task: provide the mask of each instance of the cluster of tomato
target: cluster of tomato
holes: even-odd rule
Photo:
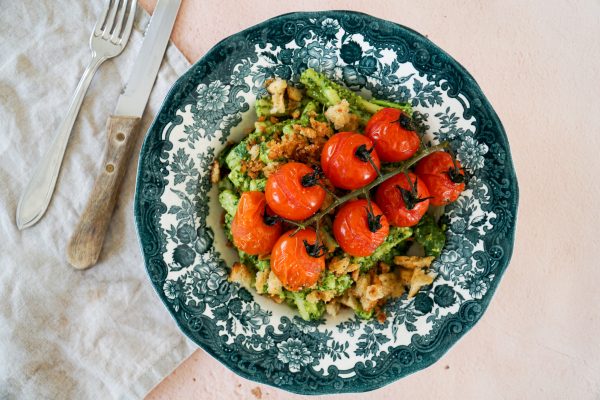
[[[420,145],[419,137],[412,127],[410,118],[398,109],[386,108],[376,113],[365,126],[365,134],[342,132],[331,137],[323,147],[320,170],[298,162],[284,164],[268,178],[265,193],[253,191],[242,193],[231,227],[235,247],[249,254],[263,256],[270,254],[270,268],[288,290],[296,291],[314,285],[325,268],[325,256],[314,229],[291,230],[282,234],[284,220],[301,222],[314,215],[322,206],[327,194],[319,180],[321,171],[335,188],[346,190],[357,190],[374,181],[378,176],[381,162],[397,162],[407,160],[416,153]],[[380,184],[376,191],[374,201],[359,199],[346,202],[336,212],[333,223],[333,234],[340,247],[348,254],[360,257],[369,256],[384,242],[389,232],[389,225],[407,227],[416,225],[431,205],[444,205],[456,200],[464,188],[464,173],[459,163],[448,153],[441,151],[430,154],[418,162],[414,173],[398,174]]]

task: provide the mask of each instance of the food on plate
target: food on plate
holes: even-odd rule
[[[396,175],[381,184],[376,191],[375,198],[376,203],[381,205],[382,209],[392,225],[403,227],[412,227],[418,223],[429,208],[429,192],[425,184],[421,181],[419,181],[417,176],[409,172],[408,173]]]
[[[317,185],[317,181],[308,182],[304,177],[310,177],[314,172],[312,168],[305,164],[296,162],[289,162],[280,166],[268,177],[265,190],[266,200],[270,208],[278,215],[284,218],[292,220],[302,220],[307,218],[314,214],[322,205],[325,199],[326,193],[324,189]]]
[[[445,205],[456,200],[464,188],[465,172],[443,144],[428,147],[422,144],[410,105],[366,98],[335,82],[313,69],[306,69],[297,83],[275,78],[266,82],[267,96],[257,99],[255,106],[257,118],[252,131],[241,142],[227,146],[214,164],[211,179],[219,188],[219,200],[224,210],[223,226],[227,237],[238,252],[240,261],[232,266],[229,279],[281,303],[285,303],[297,309],[301,317],[307,320],[321,319],[325,313],[335,315],[343,308],[350,308],[361,318],[385,318],[384,305],[389,299],[405,295],[410,298],[432,283],[436,275],[429,267],[445,245],[445,225],[439,209],[433,212],[430,205]]]
[[[415,168],[415,172],[426,185],[431,196],[431,205],[440,206],[446,205],[456,200],[465,188],[465,173],[460,163],[447,152],[435,152],[420,160]]]
[[[350,201],[341,206],[336,213],[333,224],[333,231],[335,239],[343,251],[352,256],[363,257],[370,256],[385,240],[389,233],[389,225],[386,217],[378,206],[375,203],[362,199]]]
[[[373,115],[369,120],[365,128],[365,135],[371,139],[375,144],[375,148],[380,159],[384,162],[397,162],[406,160],[413,156],[420,147],[421,141],[418,135],[415,131],[412,121],[405,111],[393,108],[384,108]]]
[[[282,230],[282,223],[277,219],[275,214],[268,208],[264,193],[257,191],[249,191],[242,193],[238,202],[237,211],[231,224],[231,232],[234,245],[239,249],[251,255],[264,255],[270,253],[275,243],[280,237]]]
[[[381,165],[377,153],[373,152],[374,147],[373,142],[368,138],[360,133],[346,132],[341,132],[334,135],[327,141],[323,147],[321,155],[321,167],[324,174],[335,188],[350,190],[358,189],[375,180]]]
[[[325,269],[325,253],[323,249],[319,244],[316,233],[311,227],[297,231],[289,231],[280,237],[275,245],[271,254],[270,265],[272,271],[286,289],[296,292],[314,286],[317,282],[321,274]]]

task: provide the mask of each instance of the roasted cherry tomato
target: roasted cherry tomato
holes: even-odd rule
[[[380,159],[384,162],[396,162],[405,160],[413,156],[420,146],[420,140],[412,125],[410,117],[400,110],[393,108],[383,108],[372,116],[369,120],[365,128],[365,133],[375,144],[375,148]]]
[[[293,230],[287,232],[282,235],[274,246],[271,254],[270,265],[272,271],[279,279],[287,290],[294,291],[298,291],[304,288],[310,287],[316,284],[321,274],[325,268],[325,252],[323,247],[317,243],[317,236],[315,231],[310,228],[298,231],[295,235]]]
[[[305,177],[315,173],[314,170],[305,164],[295,162],[291,162],[281,166],[277,171],[270,175],[267,181],[265,193],[267,203],[272,210],[278,215],[284,218],[297,221],[305,219],[311,216],[320,208],[324,201],[326,196],[325,190],[321,187],[317,185],[314,179],[302,179]]]
[[[369,209],[367,200],[355,200],[346,203],[338,210],[333,223],[333,231],[335,239],[343,250],[350,255],[360,257],[370,256],[385,240],[389,232],[389,225],[386,217],[376,203],[371,202],[372,212]]]
[[[453,161],[453,157],[447,152],[440,151],[431,154],[419,161],[415,169],[415,173],[426,185],[432,197],[430,201],[431,205],[440,206],[448,204],[456,200],[465,188],[465,175],[463,169],[457,160]]]
[[[249,191],[242,194],[239,201],[236,213],[231,224],[231,231],[233,238],[234,245],[239,249],[251,255],[265,255],[269,253],[280,236],[282,231],[282,223],[276,218],[268,207],[263,192]]]
[[[413,174],[408,172],[409,181],[406,174],[399,174],[387,180],[378,187],[375,198],[376,202],[381,208],[391,225],[402,227],[408,227],[416,225],[428,209],[429,205],[429,192],[426,185]]]
[[[321,154],[321,166],[325,175],[335,187],[348,190],[352,190],[360,188],[371,182],[377,177],[377,173],[368,159],[369,156],[378,169],[380,167],[380,161],[372,141],[365,136],[357,133],[349,132],[342,132],[332,136],[325,144]]]

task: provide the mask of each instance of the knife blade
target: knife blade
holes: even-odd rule
[[[113,115],[120,116],[134,116],[141,117],[144,110],[159,69],[180,4],[181,0],[160,0],[157,4],[139,53],[133,67],[128,81],[123,92],[119,98]]]
[[[137,126],[142,116],[161,63],[179,7],[181,0],[159,0],[157,4],[138,55],[132,68],[130,77],[117,103],[114,113],[108,118],[107,127],[108,139],[103,162],[103,166],[96,179],[86,206],[81,216],[67,247],[67,261],[78,270],[92,267],[98,260],[118,195],[118,190],[123,178],[137,138]]]

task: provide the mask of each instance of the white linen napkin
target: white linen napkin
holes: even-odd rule
[[[20,233],[15,226],[15,211],[19,197],[35,166],[48,146],[65,113],[76,85],[90,57],[88,38],[105,1],[29,0],[3,2],[0,19],[0,399],[75,399],[140,398],[194,350],[194,346],[184,338],[154,292],[147,278],[135,231],[132,202],[135,184],[137,153],[130,163],[98,265],[82,273],[70,267],[65,260],[66,244],[83,209],[100,165],[106,140],[105,123],[116,102],[140,47],[149,16],[139,8],[134,29],[125,51],[119,56],[104,63],[96,73],[74,127],[55,193],[44,218],[35,226]],[[169,88],[190,65],[171,43],[168,48],[142,121],[140,139],[144,135]]]

